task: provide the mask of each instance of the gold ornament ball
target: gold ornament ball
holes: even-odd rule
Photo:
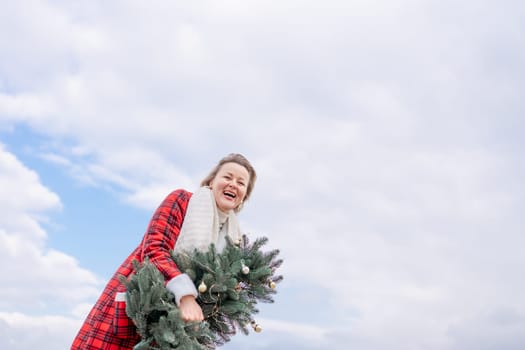
[[[270,281],[269,283],[269,287],[272,289],[275,289],[276,287],[276,283],[274,281]]]
[[[260,325],[256,324],[255,326],[254,324],[254,328],[253,326],[255,332],[260,333],[262,331],[262,327]]]
[[[207,289],[207,287],[205,283],[203,282],[202,281],[198,288],[198,291],[201,293],[205,293]]]

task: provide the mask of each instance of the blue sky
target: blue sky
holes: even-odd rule
[[[190,3],[159,1],[40,1],[2,1],[0,20],[0,262],[5,270],[0,289],[0,349],[27,350],[45,344],[48,349],[66,349],[113,271],[138,243],[154,209],[173,188],[194,189],[219,158],[231,152],[241,152],[251,160],[259,174],[253,195],[240,216],[242,227],[248,234],[269,236],[271,248],[279,248],[285,261],[275,305],[264,305],[258,318],[264,333],[237,337],[224,349],[421,349],[438,350],[522,349],[525,344],[525,283],[521,277],[525,266],[523,224],[525,189],[523,96],[525,85],[523,26],[525,7],[520,1],[401,1],[194,1]]]
[[[134,237],[139,241],[150,217],[151,213],[123,203],[113,191],[84,184],[77,181],[71,181],[71,175],[62,168],[41,158],[39,149],[50,140],[36,133],[21,124],[10,131],[2,133],[3,139],[11,152],[25,165],[31,169],[37,170],[40,182],[58,195],[62,203],[62,208],[49,216],[50,220],[42,225],[48,233],[47,244],[55,249],[74,255],[81,265],[90,265],[94,272],[108,279],[114,271],[109,271],[107,267],[120,263],[121,257],[129,253],[135,246],[136,241],[127,238]],[[109,240],[107,245],[101,245],[99,237],[103,236]]]

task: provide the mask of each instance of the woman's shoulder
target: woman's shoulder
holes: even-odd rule
[[[165,208],[186,207],[189,202],[190,198],[192,197],[192,193],[184,189],[180,188],[174,190],[167,195],[162,202],[159,208]]]
[[[191,197],[193,193],[185,189],[181,188],[180,188],[172,191],[168,196],[169,197],[176,198],[187,199],[191,198]]]
[[[183,193],[192,195],[191,194],[193,193],[183,188],[177,188],[179,189],[175,189],[170,193],[174,193],[181,194]]]

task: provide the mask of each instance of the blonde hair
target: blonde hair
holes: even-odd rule
[[[231,153],[220,160],[218,163],[211,171],[201,182],[200,186],[209,186],[211,182],[215,177],[219,171],[222,166],[227,163],[235,163],[240,165],[244,167],[248,172],[250,177],[247,186],[246,194],[244,200],[244,201],[248,200],[251,194],[254,187],[255,181],[257,177],[255,170],[251,164],[243,155],[235,153]],[[241,205],[234,211],[239,211],[242,206],[242,202]]]

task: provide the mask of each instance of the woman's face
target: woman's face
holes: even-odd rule
[[[246,168],[239,164],[230,162],[222,165],[217,174],[212,180],[209,185],[216,201],[218,209],[224,212],[227,212],[238,207],[244,199],[250,179],[249,173]]]

